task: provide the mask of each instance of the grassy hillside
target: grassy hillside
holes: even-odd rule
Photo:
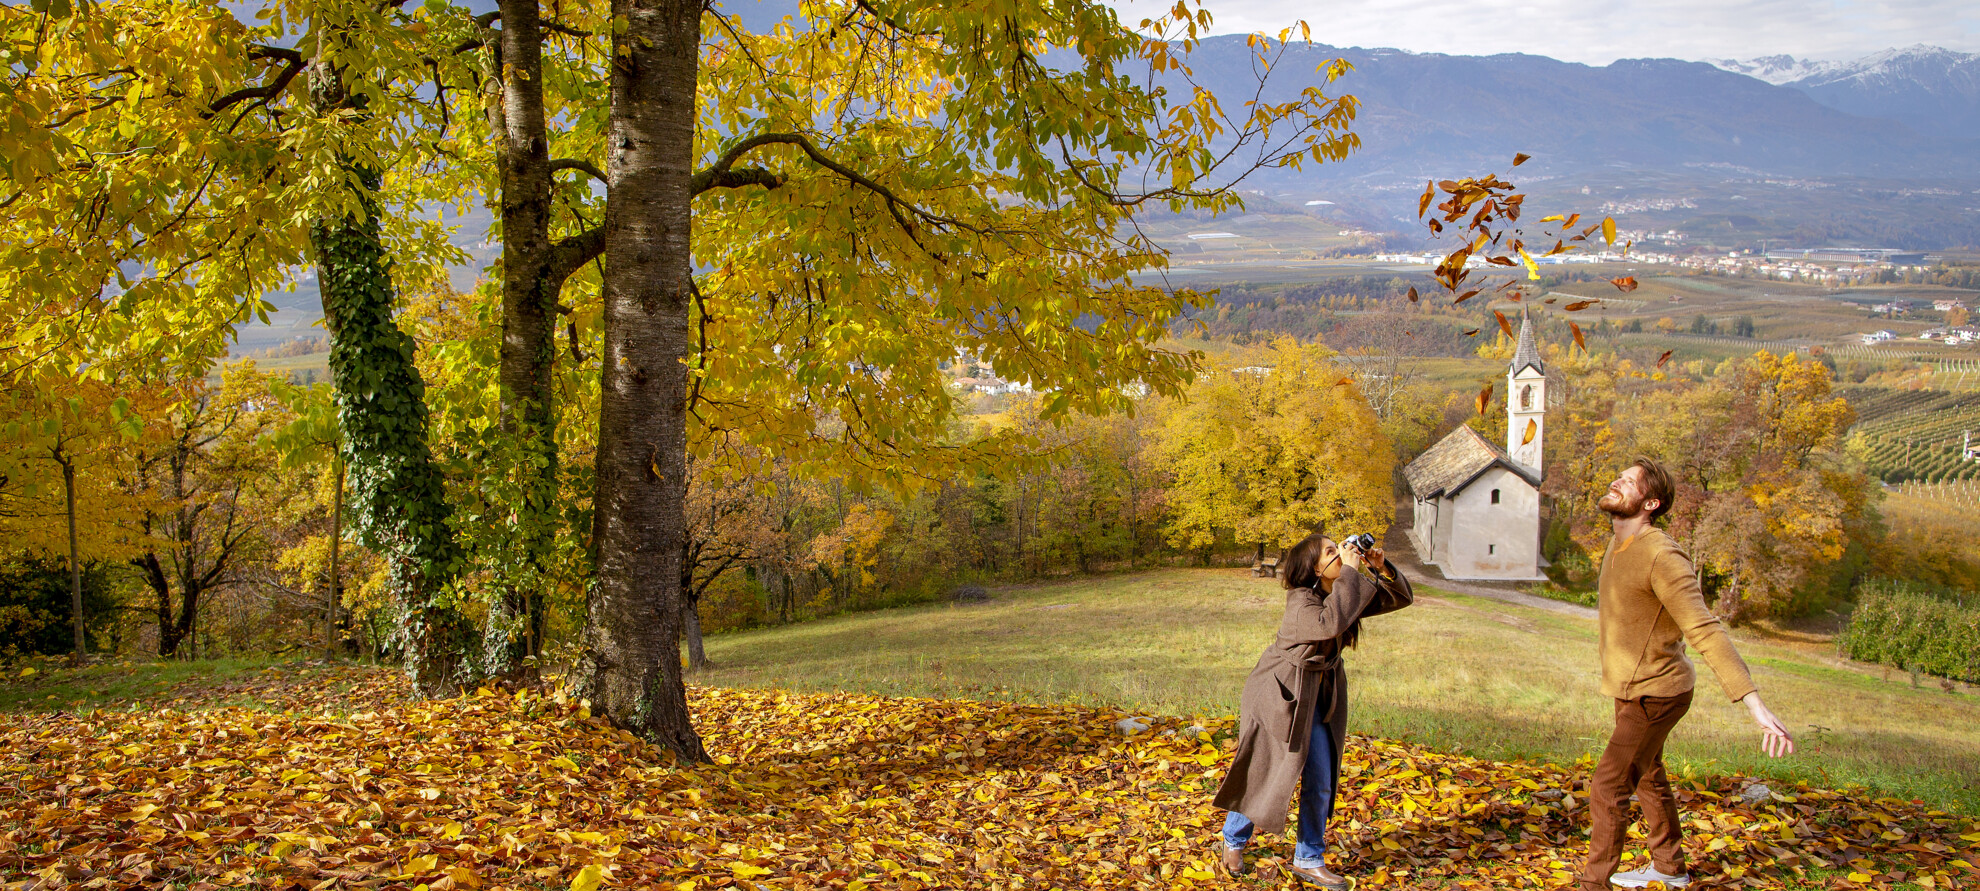
[[[1275,582],[1221,569],[1165,571],[1002,589],[989,604],[913,608],[839,617],[797,626],[719,636],[708,641],[714,668],[696,679],[698,684],[1103,705],[1158,715],[1235,715],[1242,681],[1276,625],[1284,603]],[[1570,761],[1599,753],[1610,728],[1610,703],[1599,694],[1594,623],[1588,620],[1422,588],[1418,606],[1368,623],[1350,663],[1354,731],[1480,756]],[[1828,655],[1741,637],[1741,646],[1768,701],[1798,735],[1802,752],[1780,762],[1764,759],[1744,708],[1726,702],[1705,670],[1698,700],[1669,745],[1672,765],[1687,774],[1752,774],[1830,786],[1860,782],[1884,794],[1924,800],[1972,814],[1980,811],[1980,696],[1911,686],[1908,676],[1855,672]]]

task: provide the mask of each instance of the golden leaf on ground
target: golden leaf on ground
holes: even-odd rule
[[[583,867],[573,876],[569,886],[570,891],[596,891],[602,882],[604,873],[602,868],[594,863]]]

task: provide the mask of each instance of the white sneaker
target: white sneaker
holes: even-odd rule
[[[1670,875],[1662,873],[1652,865],[1636,870],[1616,874],[1610,877],[1611,885],[1624,888],[1645,888],[1654,882],[1661,883],[1670,888],[1681,888],[1687,886],[1691,880],[1688,875]]]

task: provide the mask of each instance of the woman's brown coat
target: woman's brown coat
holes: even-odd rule
[[[1330,732],[1337,775],[1345,740],[1348,698],[1339,638],[1359,619],[1401,609],[1414,601],[1411,586],[1390,562],[1386,568],[1393,582],[1346,567],[1332,585],[1332,595],[1305,588],[1290,589],[1280,629],[1246,681],[1241,700],[1238,744],[1233,762],[1214,800],[1215,806],[1244,814],[1264,833],[1283,832],[1289,804],[1297,788],[1316,715],[1323,713]]]

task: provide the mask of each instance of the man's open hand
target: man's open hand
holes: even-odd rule
[[[1762,748],[1770,757],[1780,757],[1793,753],[1795,749],[1792,737],[1783,723],[1764,705],[1757,691],[1747,695],[1742,701],[1747,705],[1750,714],[1763,732]]]

